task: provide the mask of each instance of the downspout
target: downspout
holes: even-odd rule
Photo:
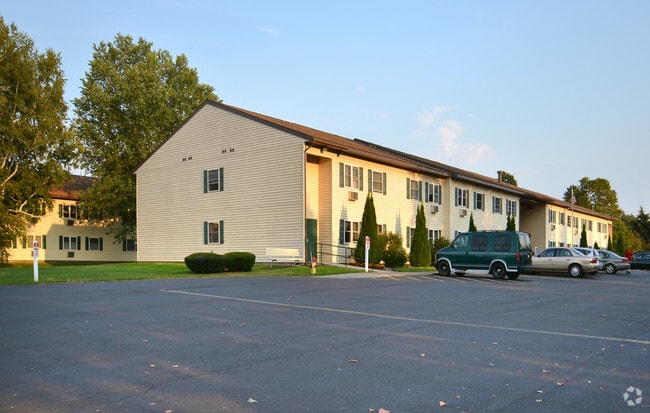
[[[306,223],[307,207],[306,205],[307,201],[306,175],[307,155],[307,151],[312,147],[311,143],[307,143],[305,148],[303,152],[303,225],[302,229],[303,237],[302,239],[304,251],[304,255],[305,263],[310,262],[311,258],[308,256],[307,245]]]

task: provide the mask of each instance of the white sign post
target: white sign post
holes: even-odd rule
[[[34,262],[33,266],[34,270],[34,281],[36,284],[39,280],[38,269],[38,261],[39,251],[40,247],[38,242],[34,240],[33,246],[33,250]]]
[[[366,236],[365,239],[365,272],[368,272],[369,254],[370,243],[370,239],[369,236]]]

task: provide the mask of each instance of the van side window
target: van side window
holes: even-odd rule
[[[511,236],[507,235],[495,235],[494,242],[494,251],[506,251],[506,252],[511,250]]]
[[[486,251],[487,249],[487,235],[482,235],[474,234],[474,236],[472,240],[472,245],[471,250],[474,251]]]
[[[462,234],[464,235],[460,235],[455,239],[454,244],[454,246],[458,248],[467,248],[468,244],[468,235],[466,234]]]

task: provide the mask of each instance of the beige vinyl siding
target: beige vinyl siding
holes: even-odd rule
[[[304,251],[303,139],[232,113],[226,110],[208,105],[197,112],[137,170],[138,196],[138,261],[181,261],[189,254],[201,251],[220,253],[235,251],[246,251],[255,254],[258,261],[264,261],[266,247],[298,248]],[[203,193],[203,171],[224,168],[224,191]],[[224,244],[204,244],[203,225],[205,221],[224,221]]]
[[[8,249],[10,262],[33,262],[33,245],[25,241],[28,236],[39,236],[41,240],[45,239],[45,247],[41,246],[39,250],[39,262],[51,261],[64,262],[115,262],[136,261],[136,251],[123,251],[121,243],[114,243],[113,235],[107,233],[109,228],[92,225],[82,219],[68,219],[59,217],[59,205],[75,205],[76,201],[55,199],[52,210],[47,212],[39,221],[28,228],[25,237],[18,237],[13,247]],[[72,237],[79,240],[79,247],[74,250],[65,250],[59,249],[59,236]],[[86,238],[101,238],[102,250],[86,250]],[[68,251],[74,252],[74,256],[68,257]],[[72,221],[72,225],[68,225],[68,221]]]

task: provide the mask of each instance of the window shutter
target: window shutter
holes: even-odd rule
[[[411,244],[411,234],[410,227],[407,226],[406,229],[406,243],[408,248],[410,248]]]
[[[206,193],[208,192],[208,172],[209,171],[205,170],[203,172],[203,192]]]
[[[369,192],[373,192],[373,178],[372,180],[373,174],[373,172],[370,168],[368,171],[368,190]]]
[[[209,225],[207,221],[204,221],[203,224],[204,240],[204,244],[208,244],[209,243],[209,239],[208,228]]]
[[[223,244],[224,242],[224,222],[225,221],[221,220],[219,222],[219,230],[220,244]]]
[[[46,249],[46,235],[42,235],[42,243],[41,247],[42,249]]]
[[[62,218],[63,214],[62,208],[63,206],[64,205],[60,204],[58,206],[58,217],[61,218]]]
[[[122,251],[125,252],[127,248],[127,243],[126,239],[122,241]]]
[[[422,201],[422,181],[419,181],[418,186],[418,201]]]
[[[99,250],[102,251],[103,251],[103,237],[100,237],[99,240]]]
[[[77,236],[77,250],[81,250],[81,237],[79,236]]]
[[[89,237],[85,237],[85,250],[88,251],[89,249]]]
[[[27,248],[27,238],[26,236],[22,238],[22,248],[25,249]]]
[[[339,185],[340,187],[344,187],[344,165],[343,163],[339,163]]]
[[[359,190],[362,191],[363,191],[363,180],[364,182],[363,175],[363,168],[360,167],[359,170]]]
[[[429,194],[430,186],[427,182],[427,184],[425,184],[425,203],[429,201]]]
[[[473,208],[476,209],[477,209],[477,193],[475,192],[473,192]]]
[[[410,199],[410,178],[407,177],[406,180],[406,198],[409,199]]]
[[[63,248],[63,236],[60,235],[59,238],[59,250],[62,250]]]
[[[224,168],[222,167],[220,168],[219,169],[219,189],[220,191],[224,191]]]
[[[386,195],[387,193],[387,174],[385,173],[383,173],[383,194]]]
[[[455,196],[454,205],[457,206],[459,205],[458,202],[459,189],[457,188],[455,188]]]
[[[343,219],[341,219],[340,222],[339,234],[340,238],[339,239],[339,243],[340,245],[345,244],[345,223]]]

